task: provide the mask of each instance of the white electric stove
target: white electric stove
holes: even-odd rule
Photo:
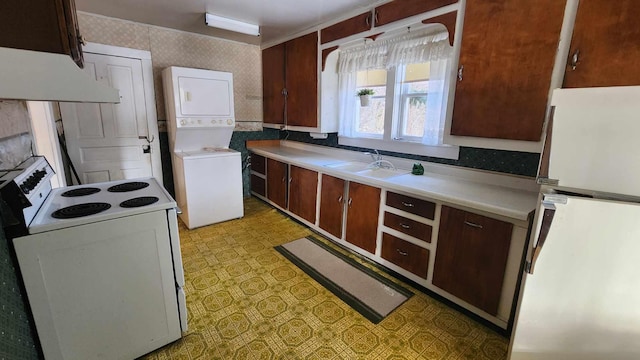
[[[161,210],[167,210],[176,208],[176,203],[167,192],[153,177],[131,180],[127,180],[80,185],[53,189],[37,214],[29,225],[29,232],[32,234],[101,221]]]
[[[4,176],[0,185],[2,197],[25,228],[21,236],[13,237],[12,241],[40,342],[46,359],[134,359],[180,338],[187,329],[187,317],[183,270],[178,231],[176,203],[154,178],[117,181],[52,189],[48,179],[53,173],[43,157],[34,157],[24,166]]]

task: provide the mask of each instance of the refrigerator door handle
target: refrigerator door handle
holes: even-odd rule
[[[555,213],[556,209],[555,205],[551,202],[542,201],[542,206],[543,210],[541,227],[538,236],[537,241],[533,245],[531,261],[527,267],[527,272],[533,275],[535,264],[545,242],[549,232]]]

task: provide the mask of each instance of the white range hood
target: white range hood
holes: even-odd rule
[[[68,55],[0,47],[0,99],[32,100],[37,101],[83,102],[104,103],[116,103],[120,102],[119,91],[92,79],[79,68]]]

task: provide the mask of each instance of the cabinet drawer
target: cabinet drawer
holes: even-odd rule
[[[266,161],[264,157],[260,155],[253,153],[255,154],[251,154],[251,170],[264,175],[267,173],[265,171],[266,167]]]
[[[393,213],[385,212],[384,219],[384,224],[385,226],[401,232],[429,243],[431,242],[431,237],[432,227],[428,225],[394,214]]]
[[[266,180],[254,174],[251,174],[251,190],[256,193],[262,196],[266,196]]]
[[[420,216],[430,219],[434,220],[435,208],[435,204],[426,200],[422,200],[407,196],[391,192],[387,192],[386,205]]]
[[[385,233],[383,233],[381,257],[414,274],[423,278],[427,279],[427,273],[429,257],[429,250],[423,248],[393,236]]]

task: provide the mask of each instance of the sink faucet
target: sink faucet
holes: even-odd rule
[[[394,170],[398,170],[396,168],[390,161],[382,159],[380,159],[374,161],[367,166],[370,168],[386,168]]]
[[[365,152],[364,155],[369,155],[373,158],[372,159],[374,162],[382,160],[382,155],[379,154],[378,150],[374,149],[374,153],[369,152]]]

